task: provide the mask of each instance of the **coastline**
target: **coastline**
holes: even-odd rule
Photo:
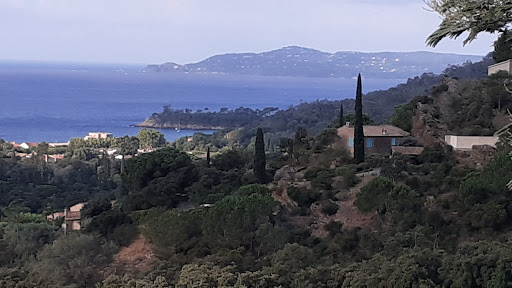
[[[146,119],[146,120],[138,124],[133,124],[129,126],[132,127],[143,128],[162,129],[175,129],[177,125],[175,124],[170,123],[158,124],[148,119]],[[227,127],[219,126],[204,125],[194,124],[180,124],[180,129],[183,130],[222,130],[227,129]]]

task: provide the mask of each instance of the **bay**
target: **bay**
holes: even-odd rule
[[[74,137],[83,137],[89,132],[112,132],[114,136],[137,135],[139,128],[129,126],[141,122],[153,113],[162,111],[163,105],[170,105],[172,109],[217,110],[224,107],[232,109],[240,106],[260,109],[268,106],[284,108],[301,103],[325,99],[336,100],[355,97],[355,79],[347,79],[270,77],[206,74],[145,73],[142,66],[128,65],[109,65],[36,63],[0,62],[0,138],[7,141],[26,142],[65,142]],[[404,82],[404,79],[364,79],[363,86],[365,92],[388,88]],[[162,131],[168,141],[173,141],[179,137],[190,136],[195,132],[211,133],[214,131],[200,131],[163,129]]]

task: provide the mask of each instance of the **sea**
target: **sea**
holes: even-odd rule
[[[231,109],[241,107],[260,109],[267,107],[276,107],[284,109],[300,103],[326,99],[335,100],[355,97],[356,79],[297,78],[289,77],[263,77],[219,74],[173,73],[145,73],[143,65],[104,64],[100,65],[75,63],[0,62],[0,139],[18,142],[66,142],[73,137],[82,137],[91,132],[111,132],[116,137],[127,135],[137,135],[140,128],[130,126],[139,123],[154,113],[163,111],[163,105],[170,105],[171,109],[218,110],[225,107]],[[406,81],[404,79],[363,79],[363,92],[389,88]],[[168,141],[173,141],[181,137],[190,136],[195,132],[214,133],[210,130],[184,130],[160,129]]]

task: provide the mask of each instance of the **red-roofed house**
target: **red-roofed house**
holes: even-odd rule
[[[363,125],[365,152],[367,155],[372,154],[378,154],[391,155],[393,146],[397,146],[401,144],[403,138],[411,134],[397,127],[390,125]],[[345,126],[338,128],[338,136],[340,136],[342,143],[348,148],[351,153],[353,153],[354,141],[354,130],[353,126],[345,125]]]

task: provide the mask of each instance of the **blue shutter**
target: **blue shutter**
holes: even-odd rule
[[[354,139],[351,137],[349,137],[349,147],[353,147],[354,145]]]
[[[397,144],[397,139],[396,138],[392,138],[391,140],[391,144],[392,146],[396,146]]]
[[[367,142],[366,140],[367,144],[367,147],[373,147],[373,139],[371,138],[367,138]]]

